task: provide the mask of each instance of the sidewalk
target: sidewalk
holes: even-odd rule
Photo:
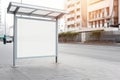
[[[103,61],[101,61],[94,59],[88,58],[72,55],[63,54],[61,55],[60,56],[59,63],[57,64],[54,63],[54,59],[51,60],[51,58],[47,58],[31,59],[23,59],[19,60],[18,65],[17,63],[17,68],[12,68],[9,66],[0,66],[0,79],[5,80],[119,80],[120,78],[119,73],[120,75],[120,64],[114,64]]]
[[[5,64],[0,64],[0,79],[3,80],[120,80],[120,63],[118,62],[112,62],[104,60],[100,60],[98,59],[81,56],[75,55],[76,54],[71,54],[59,51],[59,57],[58,64],[54,63],[55,59],[54,57],[41,58],[37,58],[33,59],[34,58],[28,59],[18,59],[16,63],[17,63],[17,67],[16,68],[12,68],[12,64],[7,65]],[[1,59],[0,61],[4,62],[8,62],[8,61],[12,63],[10,60],[12,60],[12,46],[11,44],[7,44],[6,46],[5,44],[3,48],[1,45],[0,49],[1,47],[0,51],[3,51],[2,53],[0,52],[1,56],[0,59]],[[66,48],[65,48],[61,46],[60,49],[64,49],[66,52]],[[76,52],[79,52],[83,50],[77,51],[76,49]],[[105,53],[109,53],[109,49],[108,51]],[[3,60],[8,60],[6,61],[2,61]],[[81,47],[83,47],[82,44]],[[113,52],[115,51],[114,49]],[[119,51],[118,52],[119,54]],[[118,56],[119,58],[119,55]]]
[[[120,43],[110,42],[106,42],[108,41],[104,42],[72,42],[62,43],[65,44],[76,44],[89,45],[93,45],[106,46],[120,46]]]
[[[113,42],[109,41],[94,41],[90,42],[85,42],[84,44],[96,45],[100,45],[113,46],[120,46],[120,43]]]

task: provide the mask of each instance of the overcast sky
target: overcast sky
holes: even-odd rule
[[[7,6],[9,2],[21,2],[22,1],[22,3],[25,3],[35,5],[43,6],[55,8],[62,9],[64,8],[64,1],[66,0],[1,0],[2,1],[2,5],[3,5]]]
[[[25,3],[35,5],[48,7],[53,8],[60,9],[64,9],[64,4],[65,0],[22,0],[22,3]],[[3,17],[2,21],[3,25],[5,21],[4,20],[5,14],[5,10],[8,6],[9,2],[21,2],[21,0],[1,0],[2,2],[2,7],[1,5],[2,9],[2,19]],[[6,22],[7,20],[6,25],[8,26],[12,26],[13,21],[12,18],[14,17],[8,14],[6,14],[6,19],[7,17]]]
[[[5,30],[5,24],[7,29],[6,30],[6,32],[7,32],[11,31],[9,30],[12,25],[13,27],[13,14],[7,14],[7,9],[9,2],[17,2],[21,3],[21,0],[1,0],[1,5],[2,17],[1,15],[2,19],[2,26],[3,30],[2,28],[4,34]],[[59,9],[64,9],[65,1],[66,0],[22,0],[22,3],[30,4],[34,5],[47,7]]]
[[[64,0],[23,0],[23,3],[29,3],[30,4],[43,6],[55,8],[62,9],[64,8]]]

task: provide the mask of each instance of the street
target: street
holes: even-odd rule
[[[59,44],[59,52],[62,53],[75,55],[83,57],[93,58],[101,60],[111,61],[116,62],[120,62],[120,46],[110,46],[102,45],[104,46],[100,45],[101,46],[97,45],[91,45],[77,44]]]
[[[61,54],[62,56],[60,58],[61,61],[59,62],[63,63],[68,66],[72,67],[71,71],[72,70],[74,70],[80,73],[77,74],[83,73],[82,74],[85,76],[83,77],[88,79],[82,79],[85,80],[120,80],[120,75],[119,77],[120,73],[120,46],[115,46],[99,45],[92,45],[76,44],[59,44],[59,55]]]
[[[57,64],[53,61],[55,61],[54,57],[33,58],[25,59],[17,59],[16,64],[17,64],[17,68],[13,68],[11,67],[12,65],[12,44],[3,45],[1,42],[0,47],[0,79],[5,80],[120,80],[120,46],[106,46],[100,45],[102,46],[97,45],[93,45],[75,44],[59,44],[59,51],[58,62]]]

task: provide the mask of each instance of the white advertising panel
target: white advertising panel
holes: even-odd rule
[[[52,56],[56,55],[56,23],[52,21],[37,20],[33,19],[19,18],[17,18],[17,58],[26,57],[32,57],[47,56]]]

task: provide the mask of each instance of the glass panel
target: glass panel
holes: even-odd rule
[[[49,14],[49,16],[57,16],[61,14],[59,13],[51,13],[53,14]]]
[[[15,11],[16,7],[15,6],[11,6],[10,9],[10,11]]]
[[[38,10],[32,13],[35,14],[45,15],[49,13],[49,11]]]
[[[18,18],[17,25],[17,56],[18,58],[23,57],[31,57],[46,56],[50,56],[55,55],[56,51],[56,45],[55,47],[56,43],[56,28],[55,24],[56,26],[55,22],[47,21],[36,20],[28,19],[22,19]]]
[[[21,8],[17,11],[20,12],[27,13],[31,13],[34,9],[25,8]]]

